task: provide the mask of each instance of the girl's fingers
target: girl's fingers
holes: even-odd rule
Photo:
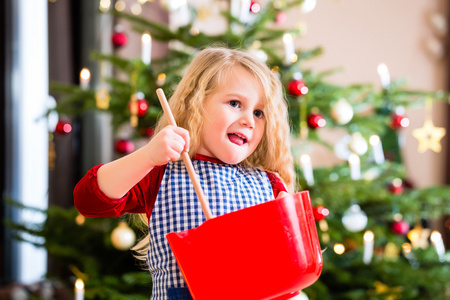
[[[188,131],[182,128],[169,125],[159,132],[150,142],[150,153],[155,156],[153,159],[153,164],[158,165],[164,164],[170,161],[177,161],[180,157],[183,150],[188,152],[190,139]]]
[[[171,161],[177,161],[180,157],[180,152],[174,151],[172,150],[170,154],[168,156]]]
[[[178,153],[181,153],[183,151],[185,143],[184,140],[178,137],[175,137],[172,141],[169,146],[170,149]]]
[[[179,127],[175,127],[174,132],[181,136],[184,141],[184,151],[188,152],[189,150],[190,141],[190,137],[189,133],[186,129]]]

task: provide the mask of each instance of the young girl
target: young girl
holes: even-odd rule
[[[288,192],[293,193],[295,180],[291,152],[287,107],[280,82],[263,62],[243,51],[220,48],[208,48],[199,52],[190,65],[169,102],[171,109],[179,127],[170,126],[165,115],[160,118],[154,136],[147,145],[132,153],[110,163],[92,168],[77,185],[74,191],[75,206],[86,217],[120,216],[127,212],[144,214],[149,230],[149,236],[140,242],[135,248],[147,262],[153,281],[152,299],[192,299],[165,237],[167,233],[187,230],[200,225],[206,220],[183,162],[179,159],[182,151],[187,151],[192,159],[194,168],[199,178],[213,215],[217,216],[274,199]]]

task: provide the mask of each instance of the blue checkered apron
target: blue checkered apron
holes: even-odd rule
[[[186,284],[176,262],[165,236],[171,232],[178,232],[190,229],[201,225],[205,220],[201,207],[186,169],[182,161],[169,162],[165,171],[149,223],[150,245],[147,260],[153,281],[152,300],[171,299],[166,291],[170,288],[186,288]],[[257,169],[235,165],[220,164],[199,160],[193,160],[193,166],[199,177],[205,196],[209,203],[213,216],[219,216],[240,209],[258,204],[274,198],[271,184],[265,172]]]

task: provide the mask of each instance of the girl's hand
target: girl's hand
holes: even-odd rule
[[[186,129],[179,127],[169,125],[156,134],[145,147],[148,154],[150,164],[153,166],[157,166],[166,164],[170,161],[177,161],[180,157],[182,151],[189,151],[190,138],[189,133]]]
[[[280,198],[284,197],[289,195],[289,193],[282,191],[280,191],[277,196],[277,199]]]

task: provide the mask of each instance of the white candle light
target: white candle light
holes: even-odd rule
[[[437,231],[433,231],[431,234],[430,239],[434,246],[439,257],[439,260],[442,261],[444,260],[445,251],[445,247],[443,242],[442,235]]]
[[[151,61],[151,52],[152,42],[151,35],[147,33],[144,33],[142,36],[141,40],[142,42],[142,50],[141,57],[143,62],[148,65]]]
[[[185,26],[189,24],[191,18],[190,15],[190,10],[188,5],[187,0],[179,0],[175,1],[171,0],[169,5],[171,6],[171,22],[173,21],[176,28]]]
[[[239,15],[241,3],[240,0],[231,0],[230,5],[230,14],[235,18],[239,19]],[[231,25],[231,30],[235,33],[237,33],[239,31],[239,27],[238,26],[234,21]]]
[[[285,65],[291,65],[295,56],[295,50],[293,42],[293,38],[291,34],[287,33],[286,32],[283,36],[283,40],[285,53],[285,62],[284,60]]]
[[[243,23],[247,23],[249,19],[250,13],[250,7],[251,1],[249,0],[241,0],[241,4],[239,16],[239,20]]]
[[[384,163],[385,159],[381,141],[379,137],[380,136],[374,135],[370,137],[369,141],[372,146],[373,150],[374,160],[376,164],[380,164]]]
[[[89,88],[90,76],[90,72],[87,68],[83,68],[80,73],[80,86],[82,90],[86,90]]]
[[[350,154],[348,159],[350,170],[350,175],[353,180],[359,180],[361,176],[360,165],[360,161],[359,156],[353,153],[351,154]]]
[[[406,257],[409,259],[411,257],[412,253],[412,248],[411,244],[407,243],[405,243],[402,245],[402,249],[405,256]]]
[[[366,231],[363,237],[364,243],[364,248],[363,261],[365,264],[369,264],[371,262],[373,254],[374,240],[374,235],[372,231]]]
[[[76,280],[75,285],[75,300],[84,300],[84,284],[83,280],[79,278],[79,279]]]
[[[233,17],[237,18],[239,14],[240,8],[240,0],[231,0],[230,7],[230,12]]]
[[[306,154],[302,154],[300,158],[303,174],[308,185],[310,186],[314,185],[314,181],[313,170],[310,156]]]
[[[413,252],[412,253],[412,248],[411,244],[407,243],[404,243],[402,246],[403,253],[405,257],[406,258],[407,258],[411,265],[413,269],[415,269],[419,267],[419,263],[418,263],[416,258]]]
[[[384,63],[378,65],[378,69],[377,70],[380,77],[383,88],[385,88],[389,87],[390,83],[390,74],[387,67]]]
[[[162,73],[160,73],[157,78],[157,81],[156,82],[158,86],[161,86],[165,84],[166,76],[166,74]]]
[[[100,0],[99,7],[100,11],[104,12],[108,12],[110,10],[111,2],[110,0]]]
[[[312,11],[315,8],[316,4],[316,0],[306,0],[302,2],[301,7],[301,11],[304,13],[308,13]]]

